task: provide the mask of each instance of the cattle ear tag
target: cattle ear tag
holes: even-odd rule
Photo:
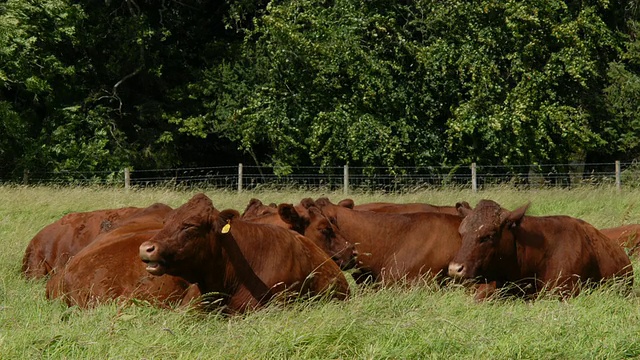
[[[231,225],[230,227],[230,223],[228,219],[227,221],[227,224],[223,226],[223,227],[221,231],[221,233],[225,234],[229,232]]]

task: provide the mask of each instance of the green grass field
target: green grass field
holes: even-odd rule
[[[26,281],[20,274],[22,256],[29,241],[43,227],[67,213],[125,206],[147,206],[157,201],[176,207],[187,201],[196,191],[98,189],[80,188],[0,187],[0,359],[418,359],[615,359],[640,357],[640,287],[638,280],[631,294],[622,294],[613,287],[602,287],[565,301],[544,297],[533,302],[515,299],[475,303],[468,291],[459,286],[442,287],[430,284],[408,288],[400,286],[385,289],[353,288],[353,296],[347,301],[297,302],[286,306],[276,305],[243,316],[229,317],[183,310],[161,310],[139,303],[111,303],[89,310],[69,308],[59,302],[44,299],[45,281]],[[624,190],[620,193],[606,187],[569,190],[523,190],[499,189],[474,193],[467,189],[430,191],[399,195],[354,194],[350,196],[358,203],[373,201],[418,202],[447,205],[466,199],[473,206],[482,198],[492,199],[511,210],[531,200],[530,215],[564,214],[579,217],[601,228],[640,221],[640,190]],[[268,202],[298,202],[305,197],[327,196],[335,202],[346,197],[341,193],[281,192],[237,193],[208,190],[207,194],[219,209],[234,208],[242,212],[252,196]],[[637,275],[640,264],[634,260]]]

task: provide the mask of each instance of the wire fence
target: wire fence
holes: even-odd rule
[[[399,167],[397,168],[340,166],[334,167],[306,167],[280,168],[265,166],[246,166],[248,165],[142,170],[119,169],[112,171],[88,172],[25,172],[22,184],[73,186],[78,185],[98,185],[142,188],[147,187],[201,188],[211,188],[231,190],[292,189],[330,191],[378,192],[401,193],[417,191],[422,189],[467,188],[477,191],[497,186],[506,186],[524,189],[531,188],[554,187],[568,188],[584,186],[607,185],[622,187],[640,187],[640,164],[634,161],[624,163],[617,161],[612,163],[533,164],[527,165],[485,165],[477,164],[450,166]]]

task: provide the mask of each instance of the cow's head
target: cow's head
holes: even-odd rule
[[[210,242],[209,234],[217,229],[222,227],[227,220],[222,218],[219,211],[215,209],[210,199],[203,194],[197,194],[186,203],[173,211],[166,217],[162,230],[151,239],[143,243],[139,248],[141,260],[147,264],[146,270],[153,275],[169,274],[182,277],[191,282],[197,282],[212,253],[212,246]],[[237,210],[232,216],[239,216]]]
[[[481,200],[474,210],[457,203],[458,212],[464,217],[459,229],[462,239],[461,248],[449,265],[448,271],[450,276],[469,279],[481,279],[491,281],[507,276],[502,273],[508,271],[507,267],[516,260],[515,243],[511,228],[520,224],[529,205],[528,204],[514,211],[509,211],[502,208],[496,203],[490,200]]]
[[[252,198],[242,214],[242,219],[250,219],[262,216],[268,214],[272,214],[277,213],[277,205],[275,204],[264,205],[259,199]]]
[[[316,200],[313,204],[319,208],[325,216],[332,224],[337,225],[337,220],[339,208],[344,208],[344,207],[333,204],[329,199],[325,197],[321,197]]]
[[[313,203],[304,202],[299,206],[294,207],[292,204],[280,204],[278,207],[280,217],[286,222],[290,224],[292,229],[304,235],[311,240],[326,253],[343,269],[347,269],[355,265],[355,247],[345,239],[335,225],[333,225]]]

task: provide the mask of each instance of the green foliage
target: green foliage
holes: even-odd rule
[[[637,38],[638,21],[629,19],[628,26],[629,31],[624,51],[619,59],[610,63],[607,73],[609,84],[604,90],[606,103],[612,118],[609,127],[605,129],[611,135],[615,150],[621,153],[626,153],[628,157],[636,159],[640,154],[640,106],[638,102],[640,95],[640,42]]]
[[[243,49],[243,58],[238,66],[227,66],[222,77],[223,86],[232,93],[216,104],[216,126],[240,142],[244,150],[266,143],[273,151],[272,161],[293,164],[316,163],[326,167],[345,163],[370,165],[379,164],[390,167],[406,165],[408,147],[416,147],[424,138],[411,138],[417,128],[432,134],[411,107],[412,95],[403,82],[414,77],[405,67],[405,50],[396,48],[404,40],[396,25],[397,7],[375,2],[361,2],[339,1],[328,3],[313,1],[271,3],[264,16],[255,19],[254,28],[248,30]],[[423,161],[439,161],[440,152],[431,153],[425,149]],[[225,131],[232,127],[238,132],[232,135]],[[231,87],[239,82],[243,86]],[[211,76],[211,81],[220,78]]]
[[[0,162],[10,165],[6,171],[21,174],[22,170],[36,165],[40,156],[38,147],[39,143],[38,139],[40,131],[46,128],[47,111],[57,107],[71,89],[70,85],[74,83],[75,65],[63,57],[58,50],[76,43],[75,24],[83,19],[84,15],[79,6],[71,5],[64,1],[53,0],[40,2],[30,1],[9,1],[3,4],[0,17],[0,114],[2,121],[0,136]]]
[[[565,161],[575,152],[598,149],[604,144],[595,126],[601,121],[592,117],[602,111],[596,99],[602,87],[603,67],[616,53],[611,31],[601,19],[605,7],[585,2],[573,8],[562,1],[505,2],[485,1],[466,5],[447,3],[452,10],[441,14],[451,19],[447,24],[460,25],[453,32],[460,35],[462,44],[455,47],[455,62],[461,82],[459,86],[461,99],[448,123],[451,146],[457,147],[461,144],[471,144],[471,148],[463,147],[457,153],[470,160],[489,163],[521,163]],[[439,32],[449,31],[443,26]]]
[[[406,5],[366,1],[307,1],[272,2],[247,30],[241,56],[237,62],[211,69],[194,89],[211,100],[207,115],[185,122],[183,128],[198,134],[217,133],[239,142],[243,150],[266,145],[271,151],[271,163],[335,165],[395,166],[464,163],[468,162],[518,164],[566,161],[586,152],[610,153],[613,133],[609,131],[615,123],[601,117],[608,111],[600,94],[605,86],[607,65],[619,56],[620,41],[608,20],[611,16],[608,3],[587,1],[570,4],[560,1],[543,0],[525,3],[516,1],[446,2],[423,0]]]
[[[49,157],[56,165],[53,170],[57,172],[74,171],[97,172],[103,170],[119,170],[127,165],[126,149],[119,147],[110,147],[110,140],[122,138],[120,134],[114,133],[118,131],[113,124],[109,122],[109,117],[105,115],[105,108],[97,107],[84,114],[77,108],[64,108],[61,115],[65,119],[64,123],[51,132],[48,142],[53,145],[47,148]]]
[[[277,166],[283,175],[298,165],[387,167],[392,173],[406,166],[463,165],[474,161],[483,164],[556,163],[585,158],[632,160],[640,154],[637,102],[639,64],[637,33],[638,8],[634,1],[486,0],[472,2],[421,0],[410,2],[327,0],[250,1],[246,0],[166,2],[146,0],[78,3],[66,0],[6,0],[0,10],[0,177],[19,177],[25,168],[51,171],[129,165],[137,168],[216,164],[230,160],[228,156],[212,157],[203,148]]]

